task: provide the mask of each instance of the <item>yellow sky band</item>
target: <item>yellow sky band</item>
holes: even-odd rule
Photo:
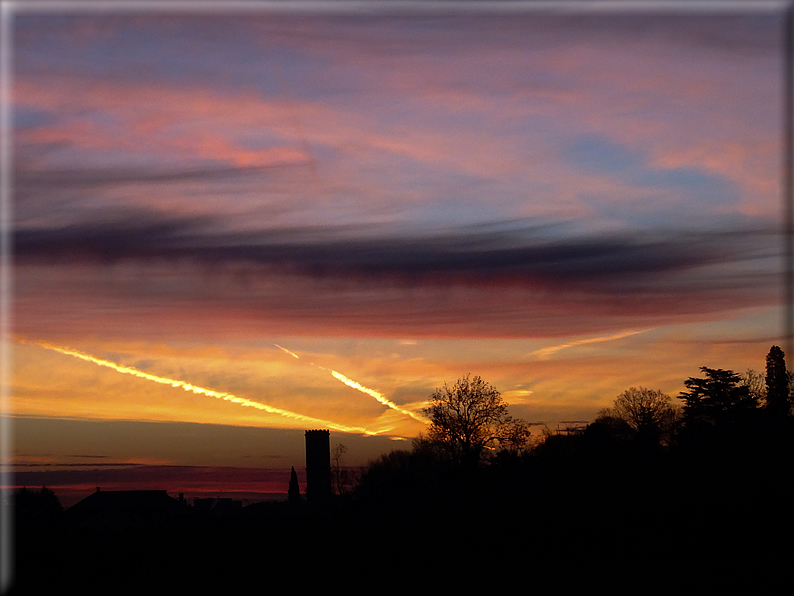
[[[198,394],[220,399],[246,407],[250,407],[298,421],[305,422],[313,426],[323,426],[344,432],[369,435],[376,435],[380,433],[361,427],[349,426],[300,414],[244,398],[225,392],[220,392],[197,386],[184,381],[159,376],[139,370],[133,367],[124,366],[69,348],[55,345],[42,341],[29,342],[44,348],[81,359],[119,372],[188,391]]]

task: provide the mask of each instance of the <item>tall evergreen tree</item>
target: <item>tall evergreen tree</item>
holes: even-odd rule
[[[705,373],[706,379],[692,378],[686,379],[685,384],[689,391],[680,393],[678,397],[684,401],[684,418],[687,424],[696,423],[703,423],[720,425],[738,422],[745,418],[750,411],[755,410],[758,406],[757,399],[751,394],[747,385],[742,383],[742,376],[730,370],[716,369],[701,366],[700,370]]]
[[[777,346],[772,346],[766,358],[766,376],[767,398],[766,409],[777,416],[786,416],[789,412],[790,407],[789,384],[789,373],[787,372],[784,354],[781,348]]]
[[[296,472],[293,466],[291,472],[288,491],[288,500],[290,504],[296,505],[301,502],[300,491]]]

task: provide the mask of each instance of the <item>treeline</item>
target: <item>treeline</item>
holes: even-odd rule
[[[507,408],[498,391],[479,377],[463,377],[452,387],[445,386],[434,392],[424,413],[431,421],[427,433],[414,440],[412,451],[393,451],[368,464],[357,489],[358,495],[393,494],[400,486],[409,491],[411,474],[425,467],[433,468],[433,480],[424,486],[439,485],[445,474],[461,474],[470,479],[493,470],[525,466],[558,469],[568,466],[591,467],[596,462],[604,466],[627,464],[638,473],[663,461],[668,465],[684,466],[684,461],[695,462],[706,456],[712,466],[737,464],[740,458],[752,460],[754,466],[762,466],[790,456],[794,419],[794,376],[786,367],[784,355],[779,347],[773,345],[768,354],[765,375],[749,370],[742,374],[729,370],[701,367],[702,376],[687,379],[677,401],[659,390],[632,387],[617,396],[612,407],[601,410],[593,422],[583,427],[554,432],[546,428],[540,436],[531,436],[528,423],[508,415]],[[382,490],[381,483],[391,484],[389,490]]]
[[[435,391],[425,412],[431,420],[428,434],[415,440],[412,449],[386,454],[366,467],[354,495],[373,518],[388,511],[399,527],[423,528],[419,533],[444,536],[450,544],[473,540],[502,542],[511,536],[520,537],[522,552],[557,568],[557,559],[549,560],[549,552],[565,552],[576,560],[591,559],[611,565],[618,559],[630,563],[631,573],[659,573],[659,556],[676,561],[676,575],[692,563],[699,575],[710,566],[728,578],[735,574],[758,573],[757,582],[774,577],[792,554],[794,489],[791,478],[794,467],[794,431],[792,374],[786,369],[783,352],[776,345],[768,352],[766,374],[701,367],[702,376],[685,380],[686,390],[675,398],[643,387],[627,389],[589,425],[566,432],[545,432],[536,440],[526,436],[526,422],[510,418],[496,391],[481,379],[464,377],[453,387]]]
[[[201,516],[191,508],[166,516],[126,512],[124,531],[89,520],[68,519],[49,490],[21,492],[17,510],[17,587],[33,595],[68,584],[84,593],[105,593],[121,579],[141,592],[168,579],[181,590],[205,591],[245,585],[279,574],[306,582],[340,583],[345,576],[367,585],[367,580],[410,581],[429,589],[467,590],[539,584],[570,591],[569,579],[613,592],[736,592],[748,580],[751,593],[791,593],[794,522],[792,376],[778,347],[771,348],[764,373],[701,368],[702,375],[685,380],[686,390],[673,398],[655,389],[628,388],[589,425],[565,432],[530,433],[530,424],[512,417],[498,391],[480,378],[467,376],[434,391],[424,412],[432,422],[409,450],[397,450],[382,456],[365,467],[352,490],[341,463],[345,449],[339,446],[332,451],[332,476],[342,495],[320,504],[307,502],[298,494],[296,476],[282,503],[261,503],[224,516]]]

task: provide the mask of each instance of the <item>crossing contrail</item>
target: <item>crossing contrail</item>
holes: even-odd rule
[[[350,379],[344,375],[332,369],[331,373],[333,377],[339,380],[348,386],[358,390],[374,398],[379,402],[384,405],[424,423],[429,421],[409,410],[403,408],[392,402],[379,392],[361,385],[357,382]]]
[[[122,373],[198,394],[220,399],[246,407],[250,407],[287,418],[317,426],[323,426],[344,432],[371,435],[376,435],[380,433],[363,428],[344,425],[300,414],[244,398],[225,392],[220,392],[197,386],[184,381],[163,377],[142,371],[133,367],[119,365],[111,361],[102,359],[76,350],[51,344],[47,342],[33,341],[35,345],[64,354],[72,356]]]
[[[427,424],[429,421],[423,417],[411,411],[401,407],[388,399],[381,393],[375,390],[366,387],[338,372],[334,370],[330,370],[330,374],[335,378],[348,386],[364,393],[372,397],[382,404],[414,419],[420,422]],[[299,360],[299,356],[293,352],[277,344],[273,344],[280,349]],[[310,363],[312,365],[327,371],[328,369],[324,367]]]

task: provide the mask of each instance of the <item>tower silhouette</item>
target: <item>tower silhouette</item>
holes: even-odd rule
[[[307,430],[305,434],[306,450],[306,459],[307,501],[316,503],[323,502],[329,500],[331,496],[330,436],[330,430]]]

